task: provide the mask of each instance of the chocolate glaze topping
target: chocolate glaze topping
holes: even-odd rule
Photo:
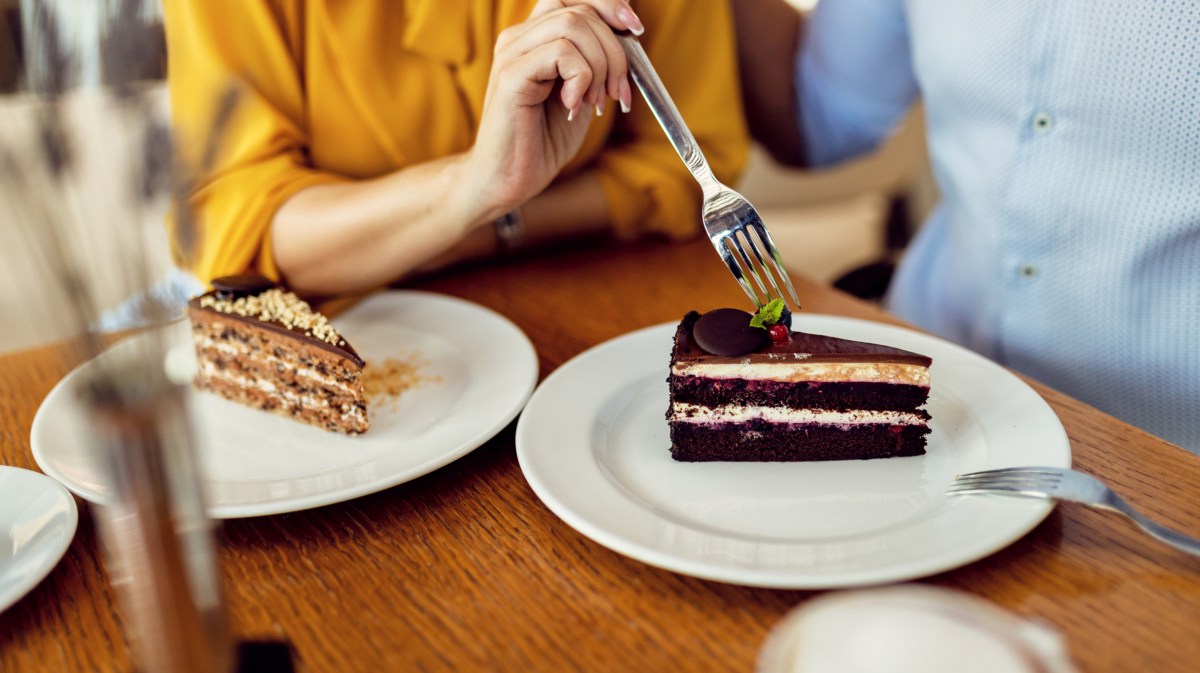
[[[365,366],[365,362],[352,346],[343,338],[339,338],[336,344],[317,337],[300,327],[290,327],[281,323],[252,316],[246,316],[219,310],[210,306],[201,305],[206,296],[222,300],[230,300],[229,296],[216,287],[217,281],[213,281],[214,289],[202,295],[192,298],[188,303],[189,310],[201,311],[220,316],[224,319],[250,324],[281,333],[289,334],[306,343],[319,347],[336,355],[340,355],[349,359],[359,367]],[[270,286],[254,292],[249,292],[238,296],[253,296],[277,286],[271,281]]]
[[[693,310],[684,317],[677,330],[673,360],[680,362],[694,362],[702,360],[708,363],[720,364],[748,362],[752,364],[760,364],[797,361],[845,363],[862,362],[878,362],[915,365],[928,367],[932,361],[930,357],[893,347],[821,335],[792,331],[790,342],[782,344],[775,344],[766,339],[763,346],[752,352],[739,356],[725,356],[708,351],[699,344],[694,332],[701,315]]]
[[[214,279],[211,283],[214,292],[219,298],[232,300],[240,297],[256,295],[269,289],[276,287],[276,283],[265,276],[254,274],[243,274],[226,276]]]

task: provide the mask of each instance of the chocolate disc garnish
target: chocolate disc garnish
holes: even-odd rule
[[[213,280],[211,284],[219,297],[225,299],[236,299],[242,297],[256,295],[275,287],[277,283],[259,274],[243,274],[220,277]]]
[[[693,328],[693,338],[701,348],[712,354],[724,357],[736,357],[752,353],[764,345],[768,339],[768,331],[750,325],[751,314],[737,309],[723,308],[704,313],[696,322]]]

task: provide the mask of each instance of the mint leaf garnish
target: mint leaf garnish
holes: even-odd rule
[[[782,317],[782,313],[785,307],[785,302],[781,299],[775,299],[759,308],[752,318],[750,324],[753,327],[764,329],[779,322]]]

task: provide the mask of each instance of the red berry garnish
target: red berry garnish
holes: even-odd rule
[[[775,324],[768,327],[768,333],[773,343],[778,344],[786,344],[790,339],[790,331],[784,324]]]

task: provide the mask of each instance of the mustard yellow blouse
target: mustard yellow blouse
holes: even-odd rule
[[[186,165],[201,166],[219,98],[236,82],[239,102],[214,156],[188,193],[196,221],[184,227],[176,217],[172,240],[175,257],[203,280],[253,269],[278,278],[268,236],[276,210],[293,194],[310,186],[369,178],[471,148],[476,131],[498,33],[527,17],[536,0],[164,0],[169,63],[169,84],[177,147]],[[726,0],[642,0],[634,5],[647,29],[642,42],[720,180],[732,182],[746,161],[748,138],[741,110],[730,12]],[[633,111],[625,116],[611,100],[603,117],[593,119],[583,147],[564,173],[593,169],[606,195],[614,234],[625,240],[652,233],[681,239],[699,231],[700,191],[635,90]]]

